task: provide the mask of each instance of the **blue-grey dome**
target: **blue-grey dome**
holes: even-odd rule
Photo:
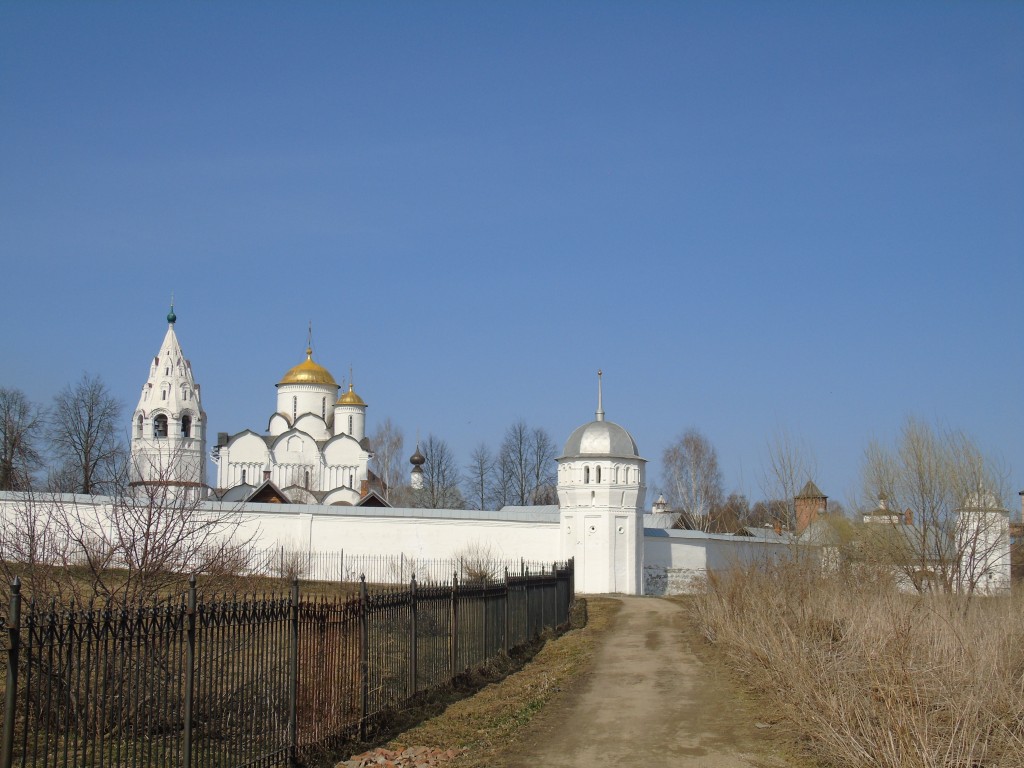
[[[596,420],[579,427],[572,433],[565,445],[562,458],[569,458],[585,456],[624,458],[640,458],[635,440],[624,428],[612,422],[604,420]]]

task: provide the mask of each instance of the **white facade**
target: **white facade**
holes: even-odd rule
[[[287,372],[277,385],[276,410],[269,418],[266,436],[247,429],[231,436],[220,434],[214,456],[217,467],[217,487],[222,495],[240,487],[253,489],[268,480],[287,492],[291,498],[325,505],[354,504],[364,497],[370,477],[368,466],[371,455],[365,433],[366,403],[356,394],[350,382],[347,392],[338,397],[339,387],[331,374],[312,359],[312,348],[307,347],[305,360]]]
[[[168,327],[158,353],[152,360],[148,377],[133,415],[131,438],[132,482],[136,484],[155,483],[191,489],[202,497],[206,492],[206,452],[205,443],[206,415],[201,406],[200,387],[194,380],[190,362],[185,358],[175,332],[176,316],[172,307],[167,319]]]

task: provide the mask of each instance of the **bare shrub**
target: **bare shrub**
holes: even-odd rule
[[[454,554],[459,565],[460,577],[465,581],[471,582],[492,581],[498,578],[501,568],[501,561],[490,544],[479,540],[470,543]]]
[[[1024,765],[1024,689],[1021,685],[1024,652],[1016,641],[1024,631],[1024,614],[1019,599],[997,598],[970,601],[960,594],[909,595],[898,592],[890,580],[851,580],[848,573],[824,579],[812,568],[791,563],[719,574],[709,579],[709,589],[695,600],[704,635],[718,646],[752,689],[764,698],[782,726],[789,728],[805,750],[832,766],[914,768]]]

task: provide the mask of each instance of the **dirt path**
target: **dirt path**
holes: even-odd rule
[[[787,764],[770,754],[771,747],[726,680],[720,679],[692,653],[680,602],[654,598],[622,598],[622,605],[597,654],[592,670],[566,698],[537,717],[513,750],[517,754],[505,762],[506,768],[595,768],[599,766],[677,766],[681,768],[773,768]]]

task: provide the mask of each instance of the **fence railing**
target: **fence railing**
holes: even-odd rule
[[[419,692],[430,690],[568,620],[572,591],[572,561],[537,574],[506,575],[500,580],[420,585],[414,577],[406,589],[371,589],[363,579],[357,597],[303,599],[296,580],[287,596],[197,599],[194,579],[188,593],[176,602],[127,606],[60,606],[22,601],[19,583],[14,583],[8,616],[0,619],[0,648],[6,657],[0,768],[168,766],[235,768],[294,765],[366,733],[386,712],[396,710]]]
[[[449,583],[455,573],[461,581],[498,580],[506,572],[513,574],[536,573],[550,568],[550,563],[520,559],[496,558],[489,553],[442,558],[425,558],[402,554],[390,555],[350,553],[345,551],[299,551],[282,547],[250,550],[246,555],[245,570],[248,574],[273,577],[335,582],[357,582],[362,576],[370,584],[408,584],[414,576],[420,585],[431,583]]]

